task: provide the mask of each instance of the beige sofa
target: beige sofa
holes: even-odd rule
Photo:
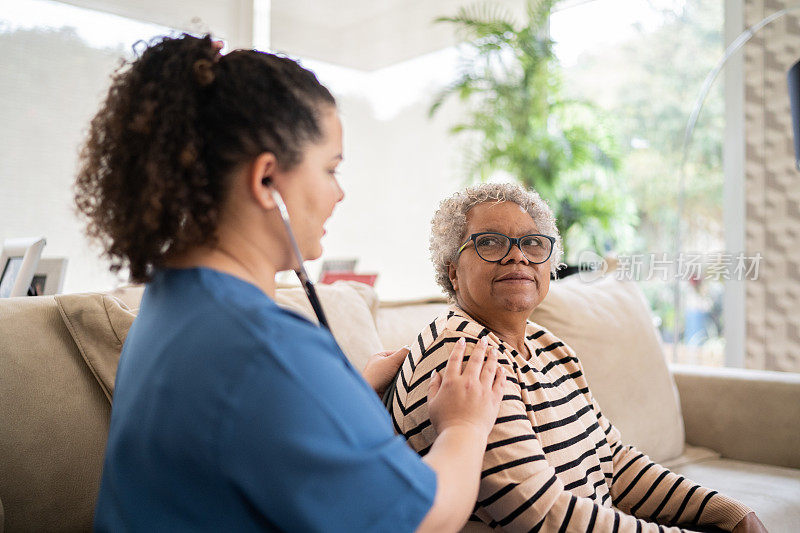
[[[531,317],[573,346],[582,359],[591,387],[605,413],[620,429],[624,439],[648,453],[652,458],[697,481],[739,499],[755,509],[771,532],[800,531],[800,375],[734,370],[716,370],[683,367],[668,369],[647,307],[637,285],[606,278],[589,284],[573,278],[551,284],[551,292]],[[87,530],[91,525],[113,395],[114,374],[121,347],[137,309],[142,288],[129,288],[106,294],[80,294],[0,300],[0,529],[8,532]],[[409,343],[447,304],[441,299],[411,302],[379,302],[373,290],[363,285],[343,283],[318,288],[335,336],[350,359],[360,368],[372,353]],[[278,303],[310,315],[310,308],[299,288],[279,289]]]

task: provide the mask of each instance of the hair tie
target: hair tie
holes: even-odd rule
[[[193,70],[196,82],[202,87],[210,85],[215,79],[215,75],[213,71],[213,62],[207,59],[199,59],[193,63]]]

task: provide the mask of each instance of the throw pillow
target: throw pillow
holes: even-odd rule
[[[368,286],[360,283],[340,281],[330,285],[317,285],[316,289],[323,309],[331,327],[332,334],[345,354],[356,369],[361,371],[371,356],[383,349],[376,329],[373,310],[377,308],[377,294]],[[278,289],[276,293],[276,304],[299,313],[316,322],[313,310],[302,288],[301,287]]]
[[[549,294],[531,315],[531,320],[545,327],[574,349],[583,365],[592,393],[600,405],[604,414],[620,431],[625,444],[632,444],[657,462],[672,459],[682,454],[684,442],[684,429],[676,387],[668,368],[650,310],[641,291],[634,282],[620,281],[608,276],[592,282],[584,282],[577,275],[550,284]]]

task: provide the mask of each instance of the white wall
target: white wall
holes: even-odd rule
[[[0,116],[0,241],[15,237],[44,236],[48,239],[43,256],[69,258],[63,292],[106,290],[121,282],[108,271],[107,263],[99,258],[99,250],[90,246],[83,234],[83,226],[74,214],[72,188],[78,164],[78,152],[89,124],[107,90],[111,74],[134,41],[165,33],[168,29],[51,2],[21,0],[4,5],[0,15]]]
[[[64,288],[67,292],[110,288],[116,282],[103,261],[97,261],[97,252],[90,249],[82,234],[81,226],[74,214],[71,188],[77,164],[77,152],[87,125],[97,107],[109,73],[115,65],[117,54],[87,49],[75,35],[65,31],[51,34],[31,31],[25,34],[0,34],[0,94],[4,95],[0,100],[0,210],[0,241],[8,238],[45,236],[48,240],[43,255],[67,257],[69,261]]]
[[[106,290],[124,281],[111,276],[96,247],[91,249],[73,212],[72,185],[77,167],[77,154],[90,119],[96,111],[117,61],[136,39],[151,37],[167,30],[108,15],[87,12],[71,6],[52,7],[54,3],[22,0],[18,5],[46,6],[31,13],[0,12],[0,95],[0,239],[44,235],[48,241],[44,256],[66,256],[69,260],[63,292]],[[358,270],[379,272],[377,288],[382,298],[392,299],[439,294],[428,258],[429,221],[439,201],[463,184],[458,145],[446,132],[458,116],[457,105],[445,105],[433,121],[426,116],[433,93],[454,77],[455,51],[447,50],[369,73],[306,62],[337,95],[345,128],[345,162],[342,166],[342,182],[346,196],[328,226],[324,258],[358,257]],[[28,25],[15,32],[8,20],[23,21]],[[319,260],[308,269],[316,276]],[[55,26],[56,30],[41,29],[42,25]],[[76,31],[60,26],[76,26]]]
[[[341,167],[341,182],[346,195],[327,227],[323,258],[358,257],[358,271],[380,273],[376,288],[382,299],[398,299],[436,295],[441,291],[435,283],[428,250],[430,220],[440,201],[464,185],[459,141],[450,136],[447,131],[459,118],[460,104],[454,101],[445,104],[433,119],[428,119],[428,108],[434,94],[452,78],[456,62],[455,51],[451,49],[438,52],[390,67],[368,73],[333,67],[309,61],[303,63],[316,71],[320,80],[331,88],[338,100],[344,126],[344,163]],[[310,265],[311,276],[319,269],[320,260]]]

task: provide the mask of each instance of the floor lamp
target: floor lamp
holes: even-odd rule
[[[731,56],[735,53],[759,31],[766,26],[790,12],[800,10],[800,6],[795,6],[777,11],[742,32],[726,49],[714,68],[709,72],[704,81],[689,118],[685,131],[682,150],[682,156],[679,176],[674,253],[676,261],[681,249],[681,227],[685,198],[685,182],[688,153],[691,144],[693,132],[706,99],[714,82]],[[800,169],[800,133],[798,119],[800,109],[800,68],[797,63],[789,72],[790,97],[792,105],[794,141],[797,168]],[[674,295],[675,319],[673,333],[673,360],[677,362],[678,348],[680,337],[680,323],[678,319],[681,305],[680,294],[680,279],[676,276],[673,289]]]

